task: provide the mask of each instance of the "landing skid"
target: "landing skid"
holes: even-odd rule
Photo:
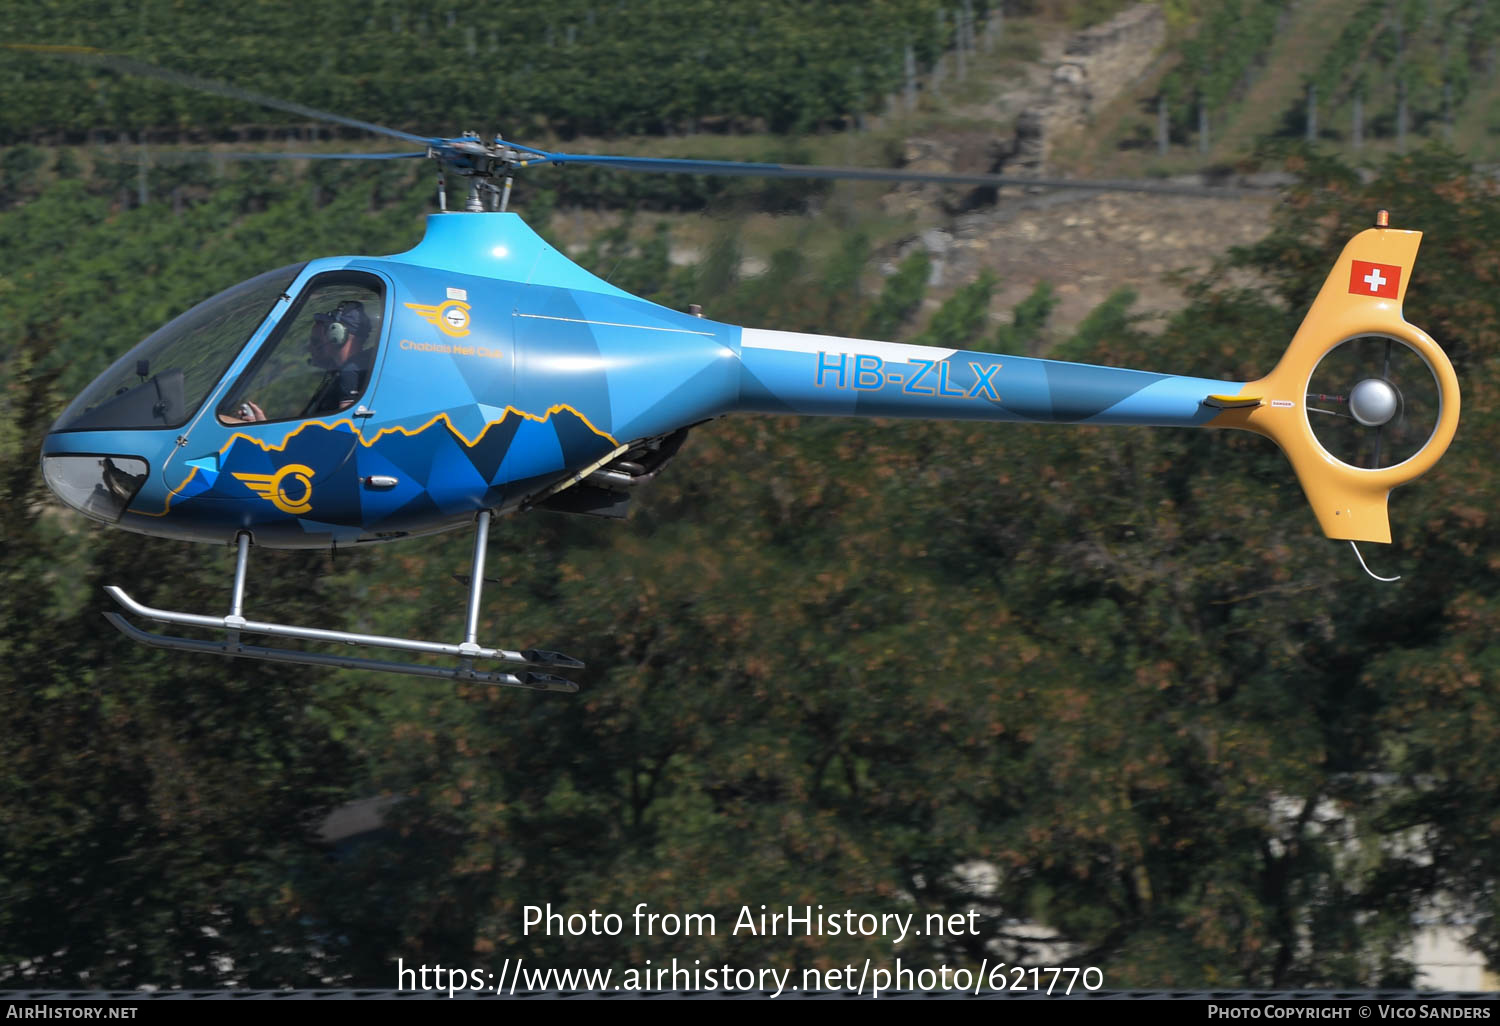
[[[250,540],[248,533],[237,536],[237,558],[231,610],[225,617],[161,610],[135,601],[121,587],[109,586],[104,590],[129,613],[163,623],[226,631],[229,638],[219,641],[186,638],[143,631],[115,612],[104,614],[110,623],[133,641],[161,648],[269,661],[387,672],[553,692],[576,693],[579,687],[574,682],[549,673],[526,670],[513,673],[475,669],[476,659],[522,666],[573,669],[583,668],[584,663],[560,653],[541,649],[510,650],[481,647],[475,642],[490,515],[489,511],[481,511],[478,517],[464,643],[451,644],[248,620],[241,614]],[[458,666],[425,665],[244,643],[241,633],[456,657]]]

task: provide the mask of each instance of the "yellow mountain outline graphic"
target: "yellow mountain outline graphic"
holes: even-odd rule
[[[610,434],[597,428],[588,417],[569,404],[553,404],[543,415],[533,414],[508,404],[501,417],[487,422],[482,430],[472,439],[462,433],[446,412],[440,412],[415,429],[398,426],[382,428],[368,439],[351,418],[343,418],[332,422],[310,421],[303,423],[283,437],[278,445],[235,431],[217,452],[222,456],[241,438],[267,452],[285,451],[292,438],[304,430],[315,427],[331,431],[341,426],[347,426],[360,445],[370,448],[387,434],[400,434],[410,437],[418,435],[440,422],[445,422],[450,430],[470,449],[476,447],[491,428],[502,424],[513,415],[538,423],[546,423],[555,413],[568,412],[575,416],[591,431],[615,447],[620,443]],[[193,468],[179,484],[170,488],[161,512],[134,511],[146,516],[161,517],[169,513],[173,499],[181,493],[196,475],[198,468]]]

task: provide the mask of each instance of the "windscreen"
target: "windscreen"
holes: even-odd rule
[[[270,271],[235,286],[195,306],[143,340],[101,375],[71,403],[53,427],[54,431],[102,430],[181,427],[195,412],[304,265],[296,264]]]

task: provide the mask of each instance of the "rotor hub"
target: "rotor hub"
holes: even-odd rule
[[[1366,427],[1376,427],[1388,423],[1399,410],[1401,397],[1395,386],[1384,378],[1372,377],[1361,381],[1352,388],[1349,397],[1349,410],[1354,419]]]

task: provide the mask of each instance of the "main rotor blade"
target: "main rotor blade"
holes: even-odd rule
[[[212,162],[221,160],[238,161],[315,160],[394,160],[426,157],[426,151],[414,151],[395,153],[350,153],[278,152],[258,153],[238,151],[219,152],[207,150],[174,151],[152,149],[149,157],[142,157],[132,144],[129,149],[121,149],[114,152],[100,152],[97,158],[113,162],[152,166],[183,163]]]
[[[125,74],[153,78],[199,91],[248,102],[300,116],[347,126],[408,141],[429,145],[439,140],[408,133],[358,119],[350,118],[262,94],[243,88],[198,77],[190,74],[157,67],[131,58],[90,47],[7,43],[2,45],[8,49],[54,55],[81,63],[98,65]]]
[[[1224,197],[1253,195],[1253,190],[1229,187],[1214,187],[1130,180],[1089,180],[943,172],[931,172],[827,166],[586,154],[578,155],[558,152],[534,151],[541,155],[537,160],[523,162],[522,166],[535,163],[574,164],[650,172],[786,178],[883,181],[961,185],[1020,186]]]

